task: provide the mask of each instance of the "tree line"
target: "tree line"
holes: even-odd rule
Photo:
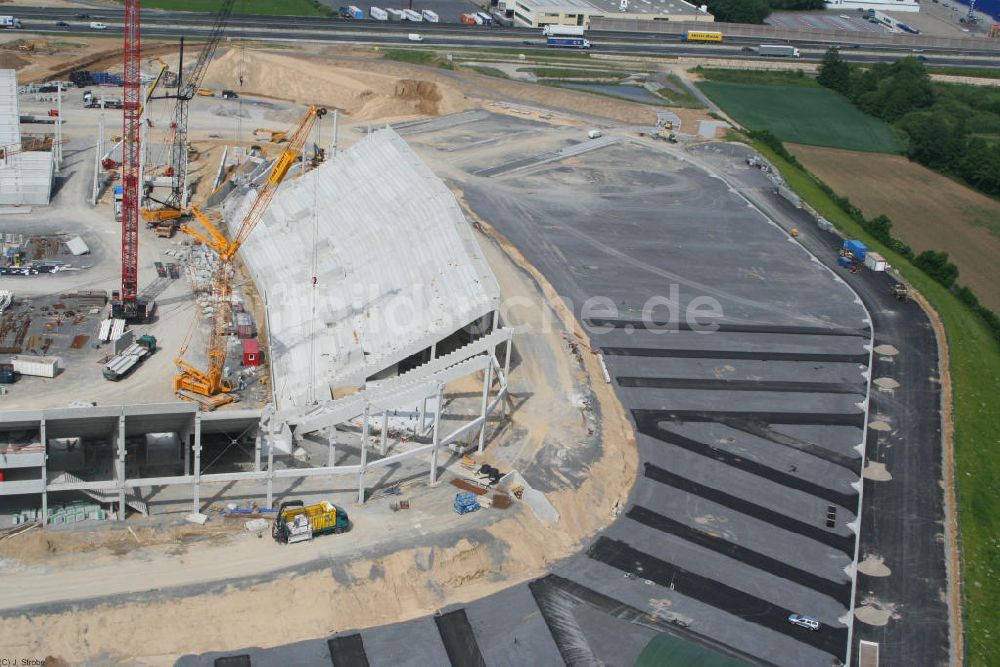
[[[960,179],[986,194],[1000,196],[1000,91],[965,85],[932,83],[924,63],[912,56],[891,64],[883,63],[862,67],[845,62],[836,49],[829,49],[820,66],[817,81],[822,85],[844,95],[860,109],[890,123],[904,143],[907,157],[930,168]]]
[[[759,24],[763,23],[773,10],[818,10],[825,9],[825,0],[707,0],[708,9],[714,16],[716,20],[721,22]]]

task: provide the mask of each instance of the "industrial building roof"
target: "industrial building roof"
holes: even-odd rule
[[[240,251],[267,303],[270,356],[277,409],[301,408],[330,398],[332,389],[364,383],[365,379],[424,349],[499,307],[499,289],[455,197],[394,131],[388,128],[372,133],[349,150],[280,188],[263,219]],[[232,231],[255,197],[246,185],[237,189],[223,204],[223,214]]]
[[[558,9],[564,12],[573,10],[586,11],[590,13],[598,12],[609,17],[613,17],[617,14],[689,15],[703,12],[697,6],[681,0],[629,0],[627,8],[622,10],[620,0],[517,0],[517,2],[535,10],[544,8]]]

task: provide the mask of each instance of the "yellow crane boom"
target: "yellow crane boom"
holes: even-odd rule
[[[316,120],[326,114],[326,109],[311,106],[299,124],[288,144],[276,160],[233,239],[229,240],[216,224],[195,207],[190,210],[201,224],[202,230],[183,223],[180,229],[210,248],[218,255],[219,263],[213,280],[211,325],[209,337],[207,370],[202,371],[181,358],[186,348],[181,350],[175,361],[179,372],[173,379],[173,390],[192,392],[200,396],[213,397],[231,392],[232,385],[223,375],[226,357],[226,339],[232,308],[231,300],[233,271],[232,260],[240,248],[266,211],[278,187],[296,160]],[[220,405],[231,400],[217,399],[213,405]]]

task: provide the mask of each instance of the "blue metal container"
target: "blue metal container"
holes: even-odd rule
[[[863,261],[868,251],[867,246],[859,240],[846,240],[843,245],[843,249],[851,252],[855,259]]]
[[[853,264],[852,260],[846,257],[840,256],[837,261],[838,265],[844,268],[849,268]]]

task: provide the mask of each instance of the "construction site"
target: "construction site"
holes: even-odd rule
[[[385,59],[378,46],[265,44],[227,34],[230,0],[197,40],[143,40],[138,0],[126,0],[122,38],[77,37],[72,46],[23,37],[0,48],[0,200],[0,653],[64,664],[211,665],[850,664],[854,618],[875,624],[887,607],[856,590],[864,481],[881,479],[865,448],[900,407],[871,392],[890,373],[876,364],[909,363],[904,342],[874,331],[882,308],[924,317],[882,270],[866,269],[864,247],[846,249],[749,146],[722,141],[731,123],[703,108],[670,108]],[[641,663],[653,645],[691,662]],[[817,627],[788,622],[801,613]]]

